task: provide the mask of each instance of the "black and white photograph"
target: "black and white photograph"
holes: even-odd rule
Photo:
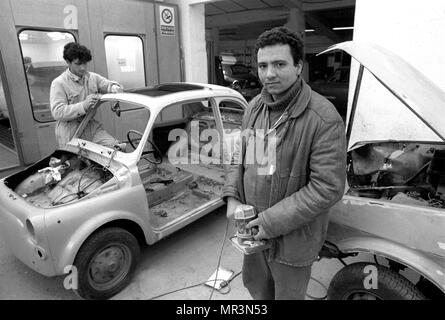
[[[0,0],[0,301],[26,301],[138,300],[150,304],[162,300],[165,316],[201,318],[244,316],[275,319],[277,312],[290,312],[315,300],[445,300],[445,0],[117,0]],[[284,304],[283,300],[303,300],[298,305]]]

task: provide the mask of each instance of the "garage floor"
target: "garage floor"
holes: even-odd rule
[[[226,225],[225,206],[173,235],[152,246],[143,248],[140,261],[133,280],[129,286],[112,299],[148,299],[175,290],[206,281],[216,269],[217,262]],[[64,277],[48,278],[40,275],[28,268],[8,253],[0,236],[0,299],[78,299],[76,295],[71,291],[64,289],[63,284]],[[323,260],[314,264],[311,276],[319,280],[327,286],[333,275],[340,269],[341,265],[337,260]],[[211,288],[203,285],[164,296],[158,299],[180,300],[208,300],[211,293]],[[221,267],[232,270],[236,273],[241,270],[242,262],[242,255],[232,246],[230,242],[226,240],[221,261]],[[251,299],[247,290],[242,286],[241,274],[230,283],[230,292],[224,295],[215,290],[212,299],[217,300],[231,299],[232,300]],[[311,281],[309,285],[308,294],[313,296],[320,297],[324,296],[326,290],[315,281]],[[233,235],[233,226],[230,225],[228,234]]]

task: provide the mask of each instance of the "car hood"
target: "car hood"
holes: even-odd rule
[[[395,140],[404,141],[424,141],[441,142],[445,141],[445,118],[442,111],[445,106],[445,92],[423,74],[397,55],[379,45],[349,41],[332,46],[320,54],[326,53],[335,50],[342,50],[348,53],[365,68],[353,120],[348,118],[348,123],[352,125],[349,140],[349,147],[362,142]],[[357,65],[352,66],[349,93],[348,117],[351,115],[352,99],[355,89],[358,70]]]

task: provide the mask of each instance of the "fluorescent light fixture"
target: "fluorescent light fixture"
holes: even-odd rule
[[[19,40],[21,41],[25,41],[29,39],[29,35],[26,33],[20,33],[19,36]]]
[[[48,31],[47,36],[50,38],[54,41],[62,40],[65,39],[65,35],[60,32],[49,32]]]
[[[352,26],[350,27],[335,27],[331,29],[333,30],[352,30],[355,28]]]
[[[305,32],[313,32],[316,30],[314,29],[306,29]]]

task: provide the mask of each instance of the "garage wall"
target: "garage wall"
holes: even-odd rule
[[[190,82],[198,82],[207,83],[207,58],[205,32],[205,5],[200,3],[207,1],[184,0],[169,0],[168,3],[177,4],[179,8],[178,16],[179,15],[180,42],[182,61],[182,68],[184,72],[183,79],[182,80]]]

